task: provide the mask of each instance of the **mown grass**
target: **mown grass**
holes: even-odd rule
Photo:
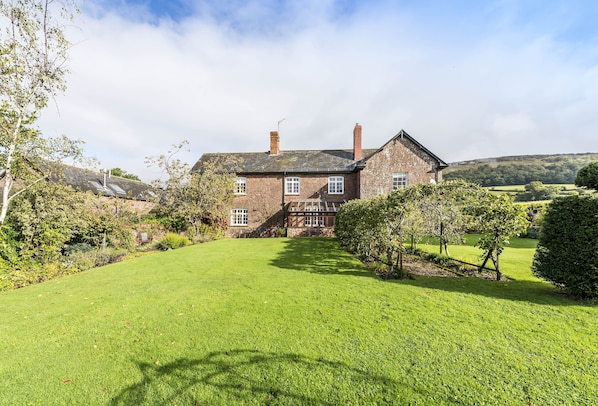
[[[343,404],[589,405],[598,403],[598,306],[568,299],[543,282],[526,278],[500,283],[478,279],[417,277],[414,281],[381,281],[339,248],[334,239],[258,239],[225,240],[142,257],[0,295],[0,404],[35,404],[153,404],[157,405],[302,404],[332,405]]]
[[[510,242],[506,247],[499,260],[501,269],[507,278],[524,281],[541,281],[530,273],[534,253],[538,242],[536,239],[521,238],[511,238]],[[453,245],[449,246],[450,257],[473,264],[480,265],[483,261],[483,252],[475,245],[480,238],[480,234],[465,234],[465,243],[461,245]],[[430,241],[430,242],[418,245],[418,247],[429,252],[439,252],[439,247],[437,243]],[[492,261],[488,261],[485,267],[493,269]]]

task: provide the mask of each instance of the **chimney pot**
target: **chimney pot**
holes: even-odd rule
[[[353,158],[357,161],[362,159],[363,158],[362,153],[362,126],[358,123],[356,123],[353,134],[354,141],[353,152]]]
[[[270,134],[270,155],[275,155],[279,154],[280,150],[280,138],[278,132],[279,131],[271,131]]]

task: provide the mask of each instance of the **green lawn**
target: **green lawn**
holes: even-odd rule
[[[537,245],[537,240],[525,238],[512,238],[509,244],[499,258],[501,269],[505,275],[511,279],[515,279],[519,281],[541,281],[530,272],[534,252]],[[452,258],[471,263],[480,265],[483,261],[482,252],[475,244],[480,239],[480,234],[465,234],[465,244],[461,245],[452,245],[448,247]],[[439,248],[437,244],[421,244],[417,246],[429,252],[439,252]],[[488,261],[486,267],[493,269],[492,261]]]
[[[228,405],[232,404],[279,405],[397,404],[430,405],[598,405],[598,306],[570,300],[522,269],[504,269],[516,281],[496,282],[472,278],[419,278],[407,281],[381,281],[338,247],[335,239],[229,239],[142,257],[0,295],[0,405],[98,405]],[[505,268],[513,249],[529,257],[528,248],[511,248],[505,254]]]

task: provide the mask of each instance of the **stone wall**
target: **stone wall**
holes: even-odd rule
[[[290,173],[286,175],[279,174],[267,175],[250,175],[244,176],[246,180],[246,195],[235,195],[232,208],[239,209],[248,209],[249,221],[247,226],[230,226],[227,235],[237,237],[249,234],[253,232],[276,227],[283,227],[283,208],[292,201],[314,199],[333,201],[346,201],[356,198],[359,193],[358,173],[342,174],[298,174]],[[329,176],[344,176],[344,194],[328,194],[328,180]],[[284,194],[284,177],[298,177],[300,181],[300,193],[296,195]]]
[[[366,166],[360,173],[360,177],[361,189],[360,198],[365,199],[392,192],[393,180],[392,173],[399,173],[403,172],[408,173],[408,185],[439,180],[440,180],[440,173],[436,174],[435,165],[434,161],[424,152],[409,140],[404,138],[395,138],[386,145],[383,150],[376,154],[367,161]]]

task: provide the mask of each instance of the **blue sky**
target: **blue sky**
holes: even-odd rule
[[[269,133],[282,118],[281,149],[317,149],[350,148],[352,128],[357,121],[364,126],[364,148],[379,147],[403,128],[446,162],[505,155],[581,152],[598,152],[598,24],[598,5],[590,1],[537,1],[533,0],[461,1],[339,1],[325,0],[215,1],[87,0],[69,37],[73,42],[67,92],[57,100],[59,109],[51,107],[43,114],[40,127],[48,135],[64,134],[87,141],[87,151],[108,167],[119,166],[148,180],[155,174],[143,165],[144,157],[164,153],[171,144],[188,139],[192,150],[183,158],[193,163],[203,152],[267,151]]]

